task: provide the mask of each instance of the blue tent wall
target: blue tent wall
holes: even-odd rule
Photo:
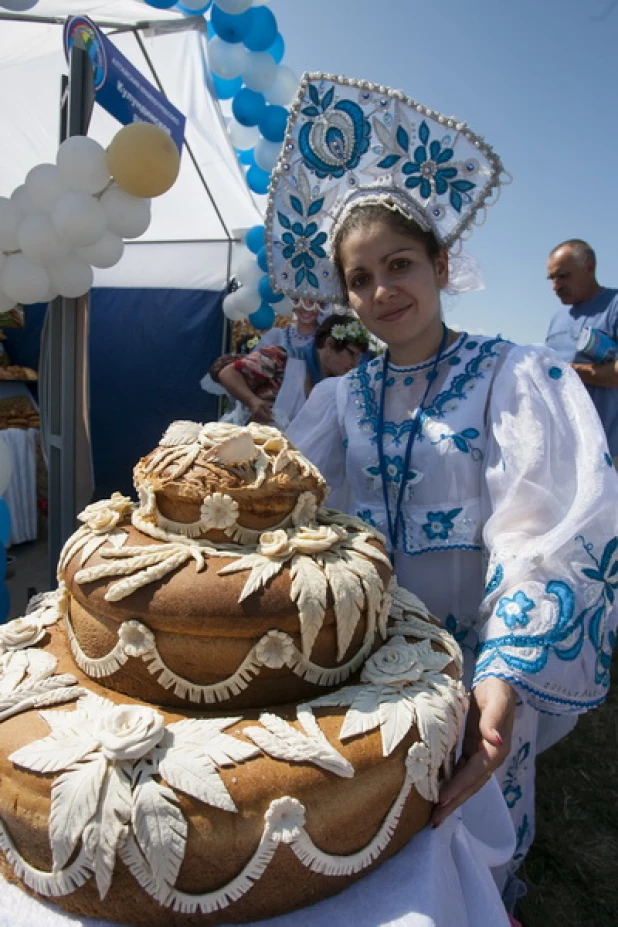
[[[95,289],[91,293],[90,344],[90,380],[91,432],[96,498],[106,497],[115,490],[134,496],[131,471],[138,459],[154,447],[171,421],[181,419],[207,422],[217,418],[217,398],[199,388],[199,381],[215,358],[220,354],[223,320],[220,292],[196,290],[116,289]],[[26,328],[8,331],[6,347],[13,363],[37,367],[40,337],[45,311],[44,305],[26,307]]]

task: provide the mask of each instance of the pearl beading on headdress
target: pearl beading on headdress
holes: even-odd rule
[[[484,139],[472,133],[466,124],[421,105],[401,92],[368,82],[319,73],[305,74],[292,107],[282,151],[271,182],[266,219],[266,243],[272,286],[292,297],[311,297],[325,302],[341,298],[338,279],[327,252],[328,243],[345,217],[360,203],[383,203],[417,222],[425,230],[432,229],[443,248],[450,248],[484,218],[486,206],[504,178],[501,161]]]

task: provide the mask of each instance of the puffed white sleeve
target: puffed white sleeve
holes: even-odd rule
[[[332,377],[323,380],[314,387],[302,409],[287,428],[286,433],[291,441],[321,472],[331,489],[328,505],[335,508],[347,509],[347,494],[345,440],[343,420],[343,408],[345,404],[345,390],[347,377]]]
[[[607,692],[612,649],[616,639],[618,571],[618,479],[595,408],[575,372],[548,349],[515,347],[510,351],[494,381],[487,409],[488,439],[483,490],[484,542],[489,555],[486,590],[481,609],[483,623],[474,683],[488,676],[502,677],[539,710],[555,714],[582,712],[604,700]]]

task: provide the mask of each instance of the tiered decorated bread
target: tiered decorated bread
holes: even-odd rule
[[[458,647],[431,619],[418,599],[394,586],[381,537],[364,522],[322,507],[328,487],[315,469],[276,429],[176,422],[134,471],[139,504],[119,495],[87,507],[60,557],[58,591],[48,594],[31,613],[0,629],[0,864],[6,876],[73,913],[151,927],[235,923],[277,915],[332,895],[402,847],[427,821],[459,734],[464,704]]]

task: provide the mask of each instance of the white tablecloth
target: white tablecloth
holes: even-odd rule
[[[489,868],[506,862],[514,852],[515,840],[507,808],[494,779],[466,804],[464,815],[457,811],[440,827],[434,830],[427,828],[396,856],[340,894],[309,908],[259,923],[261,927],[508,927],[509,923]],[[0,927],[105,927],[109,922],[65,915],[46,904],[37,902],[17,888],[0,880]]]

